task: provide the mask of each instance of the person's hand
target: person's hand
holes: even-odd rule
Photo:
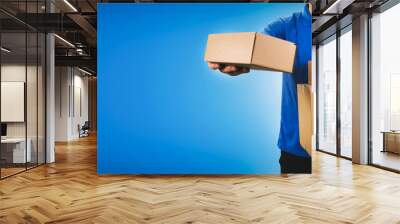
[[[208,64],[209,68],[214,70],[218,69],[220,72],[228,74],[232,76],[236,76],[242,74],[247,73],[249,72],[249,68],[242,67],[234,65],[228,65],[216,63],[208,62]]]

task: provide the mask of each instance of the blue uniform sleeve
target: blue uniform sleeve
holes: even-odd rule
[[[282,19],[280,19],[270,24],[264,29],[264,33],[268,35],[282,39],[285,39],[285,32],[286,34],[285,27],[285,21]]]

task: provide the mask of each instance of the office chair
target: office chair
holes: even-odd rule
[[[81,127],[78,123],[79,138],[83,137],[87,137],[89,134],[90,124],[89,126],[89,121],[85,121],[85,122]]]

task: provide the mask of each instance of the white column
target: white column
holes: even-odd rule
[[[46,39],[46,50],[47,48],[46,57],[47,62],[46,73],[46,101],[47,105],[46,112],[46,147],[47,145],[46,152],[46,163],[51,163],[55,161],[55,147],[54,143],[55,125],[55,49],[54,34],[47,34]]]
[[[64,66],[58,66],[55,70],[55,141],[68,141],[72,139],[70,132],[71,132],[71,124],[72,110],[71,112],[72,95],[71,90],[72,92],[72,68]]]
[[[46,35],[46,163],[51,163],[55,162],[55,146],[54,142],[55,128],[55,45],[54,34],[50,33]],[[46,12],[54,12],[54,6],[51,1],[46,1]]]

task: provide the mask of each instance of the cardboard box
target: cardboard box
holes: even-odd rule
[[[308,61],[308,84],[311,86],[313,86],[312,79],[312,61]]]
[[[295,58],[296,48],[295,44],[278,38],[254,32],[245,32],[241,33],[209,34],[205,55],[205,61],[226,64],[233,64],[251,68],[252,69],[256,69],[278,71],[291,73],[293,70],[293,66]]]
[[[313,126],[314,128],[313,119],[313,94],[310,85],[306,84],[297,84],[298,110],[299,121],[300,143],[301,145],[309,154],[311,157],[312,146]]]

